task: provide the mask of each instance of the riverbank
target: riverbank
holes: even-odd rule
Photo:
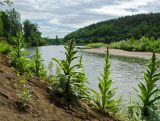
[[[83,102],[82,103],[83,107],[76,106],[70,105],[66,103],[59,103],[61,102],[58,98],[54,97],[50,98],[49,88],[45,85],[44,80],[35,77],[25,77],[25,75],[21,76],[17,76],[17,74],[13,68],[12,69],[10,65],[8,62],[8,58],[4,55],[0,54],[0,121],[119,121],[114,118],[114,117],[110,116],[106,116],[102,115],[96,111],[93,110]],[[16,87],[16,82],[25,78],[27,78],[27,82],[31,89],[32,95],[31,101],[30,101],[28,106],[27,111],[23,111],[19,110],[18,102],[20,102],[20,100],[17,94],[19,91]]]
[[[110,53],[110,55],[116,56],[127,57],[135,58],[146,59],[148,60],[149,59],[152,57],[152,52],[136,52],[126,51],[119,49],[109,49]],[[106,48],[92,48],[90,49],[81,49],[80,51],[92,53],[101,54],[106,54]],[[160,53],[156,53],[157,58],[160,59]]]

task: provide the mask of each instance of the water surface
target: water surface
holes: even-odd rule
[[[115,84],[112,86],[117,88],[117,91],[116,96],[121,96],[128,97],[130,93],[133,93],[133,88],[136,88],[138,83],[138,81],[143,81],[143,73],[146,67],[147,63],[147,61],[141,59],[131,58],[121,57],[111,56],[110,63],[111,61],[111,78]],[[84,69],[89,82],[88,86],[93,89],[98,90],[98,79],[97,79],[103,71],[104,63],[104,55],[100,54],[96,54],[78,51],[78,55],[83,55],[83,57]],[[53,45],[55,46],[45,46],[39,47],[45,65],[47,66],[49,62],[50,62],[52,58],[62,59],[65,57],[64,54],[64,50],[63,46],[57,46]],[[33,47],[32,49],[31,47],[30,51],[34,51]],[[54,67],[53,71],[54,73],[56,69]]]

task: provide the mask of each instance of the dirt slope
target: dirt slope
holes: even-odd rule
[[[47,88],[41,80],[34,78],[30,78],[29,77],[28,82],[31,87],[32,91],[32,99],[30,103],[29,102],[29,107],[27,112],[23,112],[18,110],[17,102],[19,102],[19,99],[17,95],[18,91],[15,87],[14,85],[21,77],[17,77],[16,74],[13,69],[10,68],[7,58],[3,55],[0,55],[0,121],[117,121],[112,119],[114,118],[108,118],[101,115],[89,109],[88,110],[84,109],[83,110],[81,109],[70,106],[69,107],[61,105],[57,105],[53,100],[52,103],[49,99],[49,95],[47,92]]]

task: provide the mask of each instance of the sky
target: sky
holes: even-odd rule
[[[160,12],[160,0],[12,0],[14,1],[14,5],[10,8],[14,7],[21,14],[22,22],[26,19],[28,19],[35,23],[39,24],[39,29],[42,33],[42,36],[47,37],[54,38],[57,34],[59,37],[63,37],[69,33],[89,25],[95,23],[106,20],[119,17],[128,15],[132,15],[141,13]],[[4,9],[7,6],[3,6]]]

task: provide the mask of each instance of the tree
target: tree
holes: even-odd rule
[[[9,15],[7,14],[5,13],[7,12],[1,11],[1,15],[2,19],[1,17],[3,24],[3,36],[7,38],[8,42],[10,40],[11,36],[12,29],[11,28],[11,20],[9,19]]]
[[[3,26],[3,22],[1,12],[0,14],[0,36],[3,36],[3,28],[4,30]]]
[[[23,24],[24,36],[25,42],[30,44],[31,46],[35,46],[40,44],[42,38],[41,37],[41,32],[39,32],[38,27],[38,25],[31,22],[32,21],[26,20],[25,20]]]
[[[14,9],[14,8],[5,12],[8,14],[11,24],[11,36],[17,36],[19,31],[21,31],[21,18],[19,13]]]
[[[0,2],[0,5],[6,5],[4,4],[11,5],[13,4],[13,1],[11,0],[4,0]]]

